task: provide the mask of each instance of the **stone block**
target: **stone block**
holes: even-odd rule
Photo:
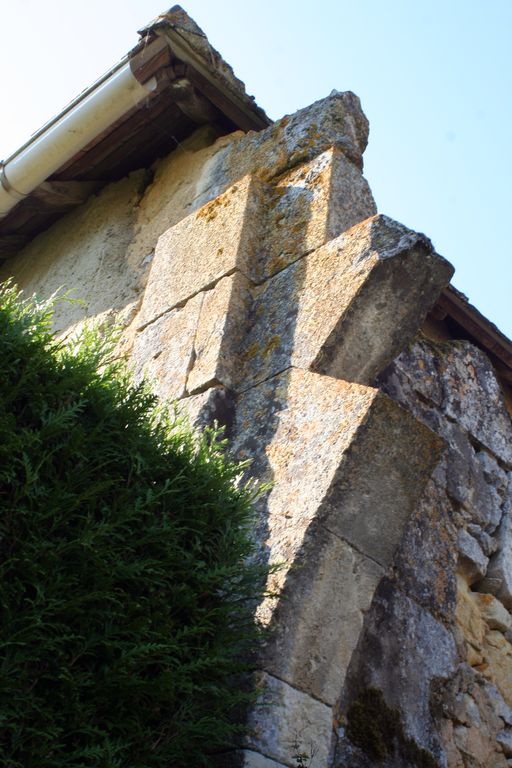
[[[508,476],[506,472],[498,463],[495,458],[485,451],[482,450],[477,452],[476,456],[482,468],[486,481],[497,489],[498,492],[506,493],[508,485]]]
[[[234,404],[232,392],[221,387],[212,387],[202,392],[179,400],[177,404],[178,412],[184,415],[192,426],[199,430],[208,427],[212,427],[215,423],[224,429],[225,436],[230,438],[234,415]]]
[[[221,193],[235,181],[248,174],[255,174],[267,181],[279,176],[297,166],[311,160],[331,147],[336,147],[358,168],[362,168],[362,156],[368,140],[368,122],[362,111],[358,97],[350,92],[338,92],[288,116],[284,117],[265,130],[246,134],[222,147],[211,159],[204,169],[203,175],[204,183],[199,183],[195,205],[199,206]]]
[[[315,533],[311,532],[301,551],[301,564],[288,575],[282,598],[274,612],[274,627],[267,652],[263,654],[263,665],[266,670],[329,705],[334,705],[338,699],[350,661],[362,628],[364,613],[368,610],[375,590],[385,570],[371,560],[358,553],[348,544],[319,526]]]
[[[502,747],[505,756],[510,757],[512,756],[512,730],[503,730],[498,733],[496,739],[497,743]]]
[[[393,362],[386,374],[389,381],[388,387],[394,386],[396,392],[389,391],[390,395],[404,404],[415,399],[415,393],[419,394],[423,401],[440,408],[442,401],[443,393],[441,381],[441,368],[440,361],[442,344],[434,342],[419,333],[412,343],[402,350]]]
[[[512,616],[500,601],[490,594],[474,593],[474,597],[480,608],[482,616],[490,629],[497,630],[505,634],[512,626]]]
[[[376,213],[376,207],[368,185],[358,169],[337,148],[331,148],[312,160],[291,170],[280,177],[275,186],[275,194],[266,209],[263,240],[255,261],[250,268],[250,277],[255,283],[260,283],[304,255],[314,250],[354,225]]]
[[[502,519],[496,535],[498,550],[491,556],[486,575],[480,586],[481,591],[496,595],[508,609],[512,611],[512,499],[509,495],[504,503]]]
[[[248,315],[251,299],[248,280],[238,272],[220,280],[213,289],[204,293],[194,346],[195,356],[193,365],[188,377],[187,389],[192,394],[203,389],[220,384],[230,389],[240,368],[238,357],[247,328]]]
[[[131,357],[136,380],[140,379],[143,375],[150,380],[154,392],[164,401],[172,401],[185,395],[187,379],[194,353],[194,342],[203,296],[197,295],[180,308],[168,312],[136,334],[133,345]]]
[[[430,707],[432,684],[448,680],[455,672],[458,656],[453,636],[443,624],[403,594],[399,588],[387,579],[383,579],[378,588],[374,600],[365,620],[365,627],[351,665],[341,704],[344,712],[363,690],[370,687],[380,689],[388,706],[399,711],[405,732],[420,746],[438,755],[440,748],[436,725]],[[410,765],[398,761],[389,765]]]
[[[266,673],[260,673],[258,682],[259,694],[258,702],[251,712],[249,718],[250,733],[247,739],[249,750],[260,752],[267,757],[292,768],[296,768],[297,762],[294,756],[299,752],[309,754],[313,753],[315,763],[319,766],[326,766],[331,748],[332,732],[332,708]]]
[[[501,388],[489,359],[483,352],[467,341],[457,341],[445,345],[445,354],[442,361],[443,409],[450,419],[455,420],[496,457],[508,465],[512,465],[512,422],[505,404]]]
[[[413,233],[384,216],[375,216],[361,223],[281,272],[256,291],[253,313],[254,322],[246,343],[244,380],[248,383],[262,380],[292,365],[332,376],[362,383],[370,383],[416,333],[426,313],[451,275],[452,267],[434,252],[424,237]]]
[[[243,762],[242,761],[243,768],[285,768],[284,763],[279,763],[256,752],[248,750],[243,750],[242,754]]]
[[[496,686],[501,693],[508,706],[512,706],[512,644],[506,640],[502,633],[496,630],[490,630],[485,637],[484,652],[487,663],[485,674]]]
[[[327,528],[385,567],[390,565],[408,520],[439,457],[443,445],[440,439],[412,416],[380,393],[345,454],[322,504],[322,512]]]
[[[341,322],[335,328],[319,352],[312,366],[313,370],[363,383],[370,383],[410,341],[417,332],[424,318],[453,273],[453,267],[443,258],[435,253],[429,240],[422,235],[409,230],[385,216],[378,215],[351,229],[343,235],[343,257],[351,266],[350,274],[345,277],[352,282],[353,298],[348,305]],[[368,274],[361,282],[359,275]]]
[[[483,530],[480,525],[470,523],[467,527],[467,532],[477,540],[485,556],[490,557],[497,550],[499,545],[497,539],[493,537]]]
[[[489,560],[485,555],[478,541],[465,530],[463,529],[459,531],[457,538],[457,547],[459,555],[459,567],[461,571],[465,576],[469,584],[473,584],[483,578],[486,572]]]
[[[453,511],[443,488],[431,479],[427,484],[408,522],[393,561],[394,573],[403,591],[420,605],[428,610],[435,616],[451,620],[455,611],[457,590],[455,573],[457,561],[456,540],[456,528],[453,522]]]
[[[226,191],[163,233],[158,240],[138,320],[141,327],[200,292],[211,288],[223,277],[231,274],[237,269],[246,274],[261,239],[261,218],[268,195],[273,195],[270,187],[254,177],[245,177]]]
[[[274,628],[263,656],[263,666],[273,674],[330,705],[336,700],[361,628],[363,612],[368,608],[377,583],[390,562],[410,514],[439,454],[440,440],[397,405],[375,389],[293,369],[244,393],[238,398],[234,446],[238,459],[252,459],[251,473],[261,481],[272,483],[272,489],[258,501],[259,518],[255,533],[262,559],[282,564],[268,584],[274,595],[258,608],[258,619]]]
[[[293,562],[303,544],[306,531],[312,521],[318,519],[327,528],[353,545],[362,553],[385,566],[389,563],[403,531],[405,522],[439,455],[441,441],[413,417],[375,389],[296,369],[292,369],[243,393],[238,399],[234,449],[239,458],[252,460],[251,472],[263,482],[272,483],[272,491],[260,499],[261,518],[257,539],[270,547],[273,560],[288,563]]]
[[[470,590],[466,581],[463,577],[458,576],[457,581],[458,585],[457,596],[456,620],[461,629],[466,642],[470,643],[476,650],[481,650],[487,628],[484,621],[478,600],[475,598],[475,594]]]

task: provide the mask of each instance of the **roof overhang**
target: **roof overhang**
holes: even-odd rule
[[[449,285],[441,294],[431,313],[432,318],[443,323],[453,338],[466,339],[472,342],[488,355],[502,381],[512,387],[512,341],[508,338],[474,306],[470,304],[466,296],[456,289],[453,285]]]
[[[4,194],[13,194],[13,188],[9,189],[9,169],[43,142],[46,137],[96,96],[123,67],[141,86],[148,86],[137,102],[133,99],[128,109],[90,137],[86,144],[61,161],[58,156],[51,172],[32,189],[16,195],[11,208],[0,220],[0,258],[9,258],[67,211],[85,201],[89,195],[107,183],[121,178],[134,169],[151,165],[155,160],[169,152],[202,125],[210,124],[219,136],[237,130],[261,130],[272,122],[246,93],[244,85],[211,46],[203,32],[178,5],[139,31],[140,41],[119,64],[78,97],[2,164],[0,179]]]

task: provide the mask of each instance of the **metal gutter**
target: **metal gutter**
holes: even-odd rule
[[[124,59],[66,107],[63,112],[43,126],[33,137],[0,165],[0,219],[5,217],[11,209],[101,133],[154,92],[158,82],[154,76],[142,85],[131,70],[129,56]]]

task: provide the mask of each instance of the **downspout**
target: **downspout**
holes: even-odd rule
[[[129,60],[124,60],[71,103],[64,112],[37,132],[27,143],[0,165],[0,219],[5,217],[12,208],[88,144],[154,91],[158,84],[154,76],[142,85],[132,73]]]

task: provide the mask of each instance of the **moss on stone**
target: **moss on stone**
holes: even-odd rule
[[[350,706],[347,713],[347,737],[371,757],[377,760],[383,760],[394,751],[393,743],[399,728],[399,720],[398,713],[387,706],[380,690],[372,688],[366,688],[361,694]]]
[[[382,693],[379,689],[368,687],[360,695],[350,706],[347,712],[347,723],[346,734],[349,740],[361,749],[371,758],[380,762],[397,752],[406,760],[408,765],[418,768],[438,768],[438,763],[428,751],[422,748],[412,739],[406,736],[397,710],[390,708],[386,703]]]

